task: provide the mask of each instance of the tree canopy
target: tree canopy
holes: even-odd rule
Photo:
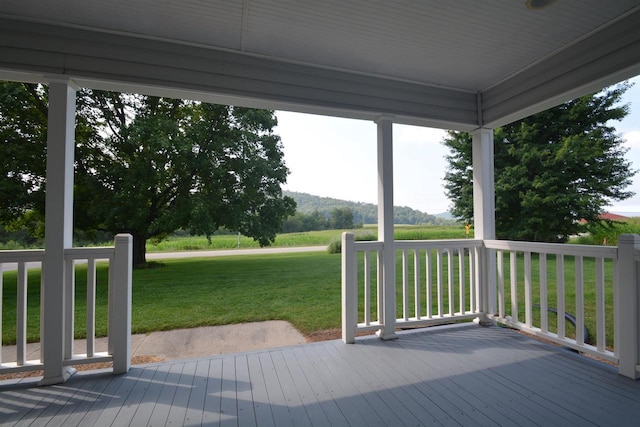
[[[281,187],[289,173],[284,162],[280,138],[272,132],[277,123],[272,111],[209,104],[183,100],[83,89],[77,93],[76,144],[74,223],[79,230],[106,230],[114,233],[129,232],[134,236],[134,265],[144,262],[146,240],[163,238],[176,229],[183,228],[194,234],[211,236],[220,226],[240,232],[266,246],[273,241],[285,218],[295,212],[295,202],[282,194]],[[15,220],[29,211],[44,212],[45,164],[47,87],[5,82],[0,89],[0,156],[3,160],[0,184],[0,220]]]
[[[564,240],[581,230],[581,220],[596,224],[604,208],[613,201],[620,201],[632,196],[632,192],[626,191],[635,172],[624,156],[627,150],[610,122],[623,119],[628,112],[628,106],[619,104],[628,85],[622,84],[591,95],[582,97],[494,130],[495,195],[496,199],[496,233],[498,238],[518,240],[555,242]],[[473,180],[471,135],[459,132],[449,132],[443,142],[451,151],[447,157],[448,169],[445,175],[445,187],[452,204],[452,212],[455,217],[471,222],[473,217]]]

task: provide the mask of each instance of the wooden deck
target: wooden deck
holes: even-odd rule
[[[333,341],[255,352],[133,367],[128,375],[95,374],[77,374],[65,384],[45,387],[16,384],[0,386],[0,424],[5,425],[82,425],[113,426],[176,425],[283,426],[410,426],[433,425],[493,426],[540,425],[638,425],[640,421],[640,383],[621,376],[611,367],[503,328],[468,324],[401,334],[398,340],[384,342],[376,338],[360,339],[354,346]]]

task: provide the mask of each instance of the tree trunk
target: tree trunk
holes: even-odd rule
[[[146,237],[136,233],[133,233],[133,268],[137,267],[146,263]]]

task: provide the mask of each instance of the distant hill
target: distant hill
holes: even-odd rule
[[[317,211],[320,214],[326,217],[330,217],[332,210],[338,208],[349,208],[354,214],[354,223],[371,224],[377,223],[377,204],[348,201],[326,197],[317,196],[305,193],[284,191],[284,195],[291,197],[297,202],[297,212],[309,215]],[[444,219],[407,207],[395,207],[394,208],[394,224],[431,224],[442,223]]]
[[[448,220],[454,220],[454,219],[453,215],[449,212],[441,212],[443,213],[438,213],[433,215],[437,218],[440,218]]]

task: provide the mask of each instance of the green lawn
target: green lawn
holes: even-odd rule
[[[162,262],[161,267],[133,270],[133,299],[132,332],[139,333],[172,329],[278,319],[288,321],[304,333],[341,327],[340,304],[341,255],[320,252],[309,253],[279,254],[167,260]],[[16,272],[5,272],[4,276],[2,318],[3,345],[15,342],[16,312]],[[39,337],[39,314],[40,272],[32,269],[29,273],[28,307],[28,341],[37,341]],[[107,332],[107,269],[105,265],[98,265],[97,315],[96,333],[103,337]],[[77,266],[76,285],[76,337],[85,337],[86,287],[86,266]],[[396,234],[397,239],[422,238],[455,238],[457,233],[465,234],[463,229],[437,230],[430,234],[429,227],[415,228],[401,227]],[[592,281],[594,266],[588,260],[585,264],[585,293],[587,326],[593,336],[595,329],[593,314],[595,307],[595,293]],[[566,310],[575,314],[575,294],[573,284],[574,265],[571,256],[565,259],[566,283]],[[549,306],[556,307],[555,274],[555,258],[549,257],[547,269],[549,285]],[[518,260],[518,295],[520,320],[524,321],[523,265],[521,254]],[[532,262],[534,303],[539,303],[538,259],[534,256]],[[607,310],[607,344],[612,345],[612,309]],[[312,238],[333,239],[342,233],[335,230],[331,232],[316,232]],[[402,289],[398,286],[398,317],[402,317]],[[457,263],[454,272],[456,311],[458,302]],[[612,287],[608,285],[606,291],[607,306],[612,307]],[[510,289],[506,286],[506,310],[510,314]],[[534,310],[534,326],[540,326],[540,310]],[[304,242],[309,236],[287,236],[293,241]],[[550,314],[550,330],[555,331],[555,316]],[[398,262],[397,277],[400,285],[402,274],[401,263]],[[508,258],[505,254],[505,278],[509,277]],[[607,283],[611,283],[611,265],[607,269]],[[412,290],[409,299],[410,308],[414,303]],[[567,324],[567,335],[573,335],[572,328]],[[426,303],[422,294],[422,315]],[[372,232],[366,229],[355,231],[359,233]],[[435,284],[435,265],[432,273]],[[408,271],[413,271],[412,260]],[[436,308],[434,287],[434,313]],[[445,312],[448,307],[445,297]]]
[[[244,236],[230,235],[213,235],[210,244],[204,236],[189,236],[179,235],[171,236],[160,242],[147,241],[147,252],[161,252],[201,250],[231,249],[240,248],[260,248],[259,244],[251,238]],[[312,246],[319,246],[326,245],[331,241],[341,236],[342,230],[326,230],[301,233],[293,233],[281,234],[277,236],[272,246],[277,247]]]
[[[173,235],[160,242],[147,241],[147,252],[159,252],[226,249],[243,248],[258,248],[259,244],[252,239],[241,235],[239,245],[237,235],[229,234],[225,235],[213,235],[210,244],[204,236]],[[342,231],[350,231],[358,235],[377,237],[377,227],[368,225],[362,228],[353,230],[329,230],[279,234],[276,238],[272,247],[319,246],[328,245],[332,242],[341,239]],[[464,226],[396,226],[395,235],[396,240],[413,240],[426,239],[430,240],[445,239],[462,239],[466,237]],[[470,237],[474,237],[472,232]]]
[[[133,288],[132,333],[140,333],[171,329],[277,319],[289,321],[303,333],[340,326],[340,256],[320,253],[309,253],[186,259],[164,261],[162,267],[133,271]],[[6,272],[4,276],[3,344],[15,343],[16,295],[16,272]],[[29,275],[28,306],[28,341],[37,341],[39,333],[39,271],[32,271]],[[98,267],[97,313],[96,334],[102,336],[107,334],[107,268],[103,265]],[[86,267],[78,265],[76,280],[76,337],[85,337],[86,287]]]

